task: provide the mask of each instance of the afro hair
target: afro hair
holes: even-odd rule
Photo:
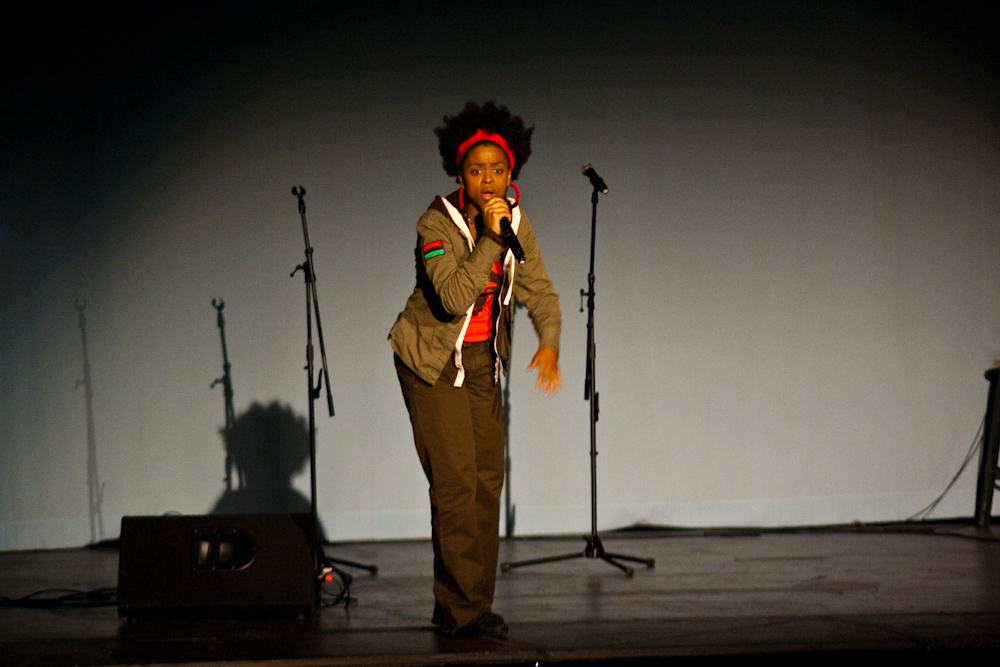
[[[456,155],[459,145],[481,129],[503,137],[514,156],[515,165],[511,173],[513,180],[517,178],[521,169],[531,154],[531,137],[535,126],[526,128],[522,118],[511,114],[507,107],[488,100],[481,106],[470,100],[457,115],[443,117],[444,125],[434,129],[439,141],[439,151],[443,159],[444,170],[450,176],[457,177],[461,168],[456,163]]]

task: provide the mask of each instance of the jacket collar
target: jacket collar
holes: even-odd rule
[[[428,208],[437,211],[450,218],[466,239],[471,251],[474,244],[470,230],[463,214],[458,205],[458,189],[444,197],[438,196]],[[513,205],[512,212],[511,227],[515,234],[518,232],[521,215],[519,206]],[[512,205],[517,202],[507,199]]]

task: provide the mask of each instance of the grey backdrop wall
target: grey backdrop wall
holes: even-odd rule
[[[318,504],[328,536],[336,539],[429,536],[426,493],[385,337],[413,284],[414,223],[434,195],[453,188],[441,169],[432,128],[468,100],[497,99],[535,125],[534,152],[519,182],[563,306],[562,393],[547,399],[533,393],[534,377],[523,372],[536,344],[527,318],[519,314],[511,388],[513,484],[518,534],[585,531],[589,525],[588,421],[582,394],[586,319],[577,309],[588,269],[590,189],[578,168],[591,161],[612,187],[599,206],[596,270],[601,529],[640,523],[684,525],[783,525],[904,519],[935,498],[958,468],[982,418],[987,388],[981,373],[1000,357],[1000,115],[995,22],[985,3],[914,7],[901,3],[834,4],[624,3],[587,14],[577,5],[509,6],[494,16],[384,5],[366,9],[331,3],[279,10],[266,4],[193,7],[171,3],[97,15],[98,33],[77,30],[85,16],[50,13],[6,28],[0,242],[0,549],[70,546],[90,541],[86,477],[87,441],[76,299],[85,298],[105,536],[115,536],[121,515],[209,512],[224,491],[223,393],[210,387],[222,364],[212,298],[223,297],[238,414],[252,402],[280,401],[305,415],[303,286],[288,274],[302,259],[302,234],[291,186],[304,184],[337,416],[318,418]],[[936,515],[971,516],[974,474],[967,472]],[[308,493],[306,473],[294,485]]]

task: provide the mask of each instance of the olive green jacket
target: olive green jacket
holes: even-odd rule
[[[510,348],[513,299],[525,305],[542,345],[558,350],[561,325],[558,297],[549,278],[528,218],[513,206],[511,225],[524,251],[525,262],[519,265],[500,237],[486,228],[475,243],[465,220],[457,208],[457,190],[446,198],[438,197],[417,222],[416,269],[416,287],[389,333],[392,348],[401,361],[423,380],[432,384],[441,378],[461,387],[465,376],[461,358],[464,335],[476,300],[485,288],[494,263],[503,256],[503,278],[493,330],[492,343],[498,362],[494,376],[498,380],[501,366],[506,374]]]

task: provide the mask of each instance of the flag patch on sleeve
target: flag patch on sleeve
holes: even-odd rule
[[[439,241],[434,241],[423,246],[422,251],[424,260],[426,261],[430,259],[444,254],[443,242]]]

